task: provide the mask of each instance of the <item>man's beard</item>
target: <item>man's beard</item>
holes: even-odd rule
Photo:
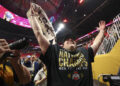
[[[70,49],[68,50],[72,51],[76,50],[76,49],[75,45],[70,46]]]

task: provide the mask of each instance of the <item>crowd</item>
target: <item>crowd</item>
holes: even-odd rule
[[[28,56],[23,57],[25,58],[21,57],[21,64],[22,64],[29,70],[31,77],[31,82],[28,84],[26,85],[33,86],[39,86],[41,82],[41,79],[46,78],[47,74],[46,76],[47,72],[46,74],[46,67],[44,63],[38,58],[41,58],[36,56],[36,55],[26,55]]]
[[[46,78],[47,76],[47,72],[45,64],[39,59],[42,55],[39,58],[38,56],[33,54],[34,55],[27,55],[23,57],[20,56],[23,56],[19,54],[21,54],[20,51],[16,50],[10,50],[9,46],[8,48],[8,44],[5,39],[0,39],[0,86],[46,86],[47,82]],[[11,55],[7,52],[13,52],[10,54],[14,54],[14,56]],[[5,56],[7,55],[8,57]]]

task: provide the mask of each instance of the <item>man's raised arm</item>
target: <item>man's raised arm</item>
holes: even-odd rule
[[[105,28],[105,23],[106,25],[105,21],[100,21],[99,24],[99,29],[98,27],[99,31],[99,32],[94,41],[92,45],[91,46],[93,50],[94,54],[95,55],[98,49],[102,42],[104,38]]]
[[[50,44],[50,43],[44,35],[43,36],[42,27],[41,28],[40,23],[38,21],[39,16],[37,15],[39,15],[37,11],[35,11],[36,9],[34,5],[33,4],[27,14],[27,16],[31,25],[33,30],[38,42],[40,47],[43,54],[44,55],[48,48]]]

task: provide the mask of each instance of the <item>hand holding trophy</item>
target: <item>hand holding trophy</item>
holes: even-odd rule
[[[32,27],[38,27],[39,29],[40,31],[41,29],[42,34],[48,39],[46,40],[53,41],[52,44],[55,44],[55,39],[56,37],[54,29],[46,14],[44,10],[38,5],[34,3],[31,3],[30,8],[27,13],[27,16],[30,23]]]

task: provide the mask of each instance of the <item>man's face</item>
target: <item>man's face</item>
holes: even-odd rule
[[[76,49],[76,43],[73,39],[69,38],[70,39],[65,40],[63,47],[64,48],[68,50],[72,51]]]

